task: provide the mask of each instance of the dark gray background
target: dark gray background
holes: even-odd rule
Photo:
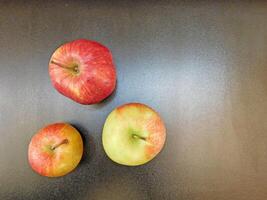
[[[240,1],[225,2],[221,1],[189,1],[185,2],[171,1],[48,1],[40,2],[32,1],[0,1],[0,172],[0,199],[46,200],[57,199],[71,200],[75,199],[106,200],[164,200],[267,200],[267,6],[266,1],[255,1],[251,3]],[[98,41],[109,47],[113,53],[117,67],[118,85],[115,93],[101,104],[90,106],[82,106],[62,96],[51,86],[48,74],[48,63],[51,53],[62,43],[79,38],[86,38]],[[138,167],[126,167],[117,165],[108,159],[103,150],[101,142],[102,127],[106,117],[116,106],[132,101],[146,103],[158,111],[166,123],[167,131],[167,141],[165,147],[158,157],[148,164]],[[27,154],[28,144],[32,136],[43,126],[57,121],[66,121],[76,126],[84,137],[86,150],[83,160],[74,172],[62,178],[54,179],[42,177],[33,172],[27,162]]]

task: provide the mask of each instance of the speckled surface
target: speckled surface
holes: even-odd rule
[[[149,1],[33,1],[0,1],[0,8],[0,200],[51,200],[55,199],[76,200],[178,200],[267,200],[267,31],[267,5],[265,1],[255,1],[251,4],[241,0],[234,3],[207,1],[189,1],[185,2],[171,1]],[[60,44],[78,38],[86,38],[96,40],[108,46],[113,53],[117,67],[118,81],[116,92],[109,98],[99,105],[91,106],[83,106],[75,103],[59,94],[50,83],[47,66],[51,54]],[[117,165],[108,159],[103,150],[101,143],[101,130],[106,117],[113,108],[124,103],[133,101],[148,104],[160,113],[166,124],[167,130],[167,141],[164,149],[155,160],[143,166],[131,168]],[[31,138],[37,130],[47,124],[58,121],[69,122],[79,129],[85,141],[86,152],[80,165],[74,172],[62,178],[54,179],[41,177],[32,171],[27,162],[27,148]]]

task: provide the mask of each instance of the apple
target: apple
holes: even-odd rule
[[[74,127],[69,124],[65,123],[56,123],[47,126],[41,129],[38,133],[33,136],[29,145],[28,152],[28,159],[29,163],[33,170],[43,176],[53,177],[57,177],[62,176],[67,174],[76,168],[82,157],[83,151],[83,142],[80,134]]]
[[[110,159],[117,163],[124,165],[130,166],[134,166],[141,165],[148,162],[154,158],[162,149],[164,145],[166,136],[166,131],[164,123],[160,117],[158,113],[151,108],[143,104],[139,103],[131,103],[120,106],[112,111],[108,116],[105,122],[102,135],[102,139],[104,150]]]
[[[78,39],[62,45],[52,54],[49,64],[49,73],[52,83],[56,90],[65,96],[81,104],[85,104],[86,105],[98,103],[109,96],[115,88],[116,82],[116,71],[110,50],[108,48],[97,42],[84,39]]]

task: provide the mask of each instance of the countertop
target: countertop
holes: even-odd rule
[[[206,200],[267,200],[267,194],[267,5],[265,1],[216,1],[109,1],[0,1],[0,8],[0,200],[50,200],[54,199],[75,200]],[[80,105],[59,94],[51,85],[48,73],[48,61],[53,51],[62,44],[78,38],[85,38],[98,41],[110,48],[116,63],[118,83],[116,90],[110,97],[100,104],[88,106]],[[105,155],[101,141],[102,128],[106,117],[116,107],[127,102],[139,102],[147,104],[159,112],[165,122],[167,130],[167,139],[163,151],[151,162],[139,167],[126,167],[114,163]],[[85,143],[85,153],[79,167],[67,176],[53,179],[40,176],[31,170],[27,160],[28,145],[32,136],[45,125],[61,121],[71,123],[81,132]]]

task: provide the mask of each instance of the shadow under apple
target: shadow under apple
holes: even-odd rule
[[[96,145],[95,145],[93,136],[89,134],[89,133],[84,127],[79,124],[75,123],[72,123],[72,124],[79,132],[82,138],[84,147],[83,150],[83,155],[79,165],[78,164],[78,168],[81,164],[88,163],[90,163],[91,160],[95,154],[96,149]]]
[[[88,105],[89,110],[90,109],[94,109],[95,110],[104,108],[106,106],[113,101],[113,100],[117,95],[118,82],[117,80],[116,85],[112,93],[107,97],[100,102],[96,104]]]

